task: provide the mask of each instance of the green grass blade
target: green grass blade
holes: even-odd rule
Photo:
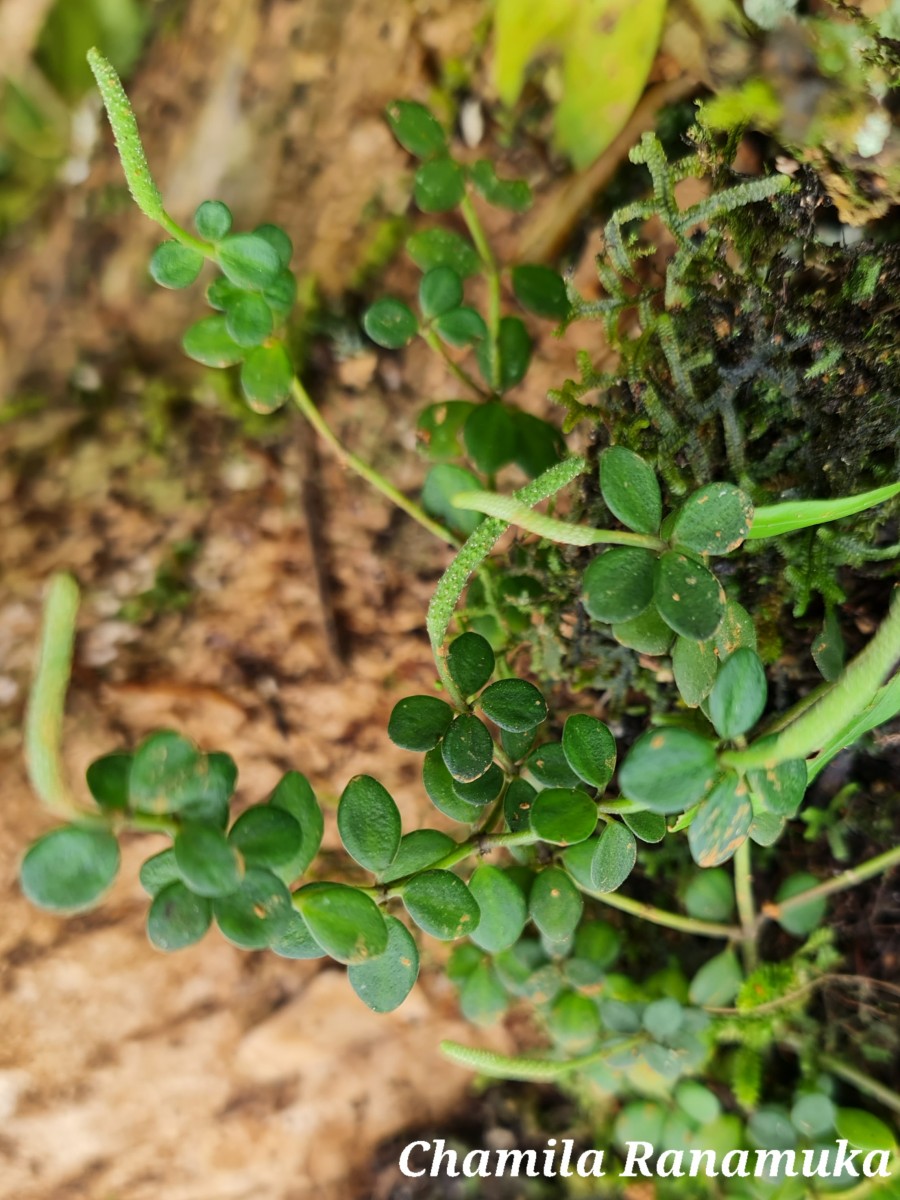
[[[799,501],[755,508],[748,540],[756,540],[777,536],[856,514],[885,501],[900,493],[900,482],[853,496],[819,501]]]

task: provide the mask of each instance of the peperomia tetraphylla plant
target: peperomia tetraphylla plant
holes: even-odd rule
[[[205,752],[175,731],[154,732],[133,750],[105,754],[87,770],[90,805],[73,797],[60,762],[62,716],[73,648],[78,589],[67,575],[52,581],[25,736],[34,790],[66,822],[34,842],[21,863],[22,888],[34,903],[59,912],[79,911],[99,901],[119,872],[119,835],[150,832],[170,837],[171,846],[145,861],[139,877],[150,898],[147,926],[152,945],[170,951],[194,944],[214,922],[230,943],[295,959],[329,957],[347,966],[350,984],[367,1006],[382,1013],[400,1006],[416,982],[420,954],[408,924],[439,940],[459,942],[448,967],[467,1017],[482,1023],[523,999],[536,1010],[555,1048],[541,1059],[504,1058],[448,1043],[447,1054],[488,1074],[544,1080],[574,1074],[625,1095],[709,1071],[716,1044],[739,1048],[728,1063],[738,1103],[753,1108],[760,1056],[772,1045],[786,1046],[900,1112],[900,1099],[819,1051],[802,1020],[805,1001],[829,974],[837,957],[822,923],[827,896],[900,864],[896,848],[825,881],[795,874],[758,910],[752,879],[751,845],[772,846],[801,807],[808,784],[841,749],[900,712],[900,679],[887,680],[900,654],[900,598],[861,654],[793,710],[773,714],[751,615],[722,587],[715,563],[744,544],[857,512],[900,492],[900,484],[843,500],[758,506],[730,482],[703,485],[668,514],[654,467],[625,446],[613,445],[600,454],[599,489],[619,527],[602,529],[568,523],[534,510],[589,469],[577,456],[549,465],[510,497],[464,487],[476,478],[464,470],[442,483],[443,516],[473,515],[470,534],[439,583],[426,619],[442,695],[407,696],[392,711],[387,733],[399,747],[421,756],[422,789],[441,817],[464,828],[461,837],[430,827],[404,831],[398,806],[383,784],[366,774],[350,779],[337,803],[337,831],[350,858],[369,878],[362,884],[321,878],[322,811],[308,779],[290,770],[266,799],[232,816],[238,768],[225,752]],[[670,662],[680,701],[637,738],[621,760],[611,728],[588,712],[559,716],[533,681],[515,675],[480,633],[449,634],[464,589],[512,523],[547,540],[584,547],[605,546],[585,567],[579,591],[588,617],[624,647]],[[242,362],[242,387],[255,408],[270,408],[290,396],[346,462],[442,539],[454,536],[338,443],[296,378],[277,333],[293,297],[289,242],[271,226],[232,235],[230,213],[216,200],[199,206],[196,238],[172,222],[151,182],[128,104],[111,67],[91,55],[136,202],[174,237],[155,252],[151,271],[168,287],[192,282],[206,257],[223,271],[207,295],[221,313],[194,326],[184,340],[189,353],[212,365]],[[453,331],[477,328],[486,393],[465,418],[464,437],[476,464],[491,437],[469,432],[478,412],[505,413],[515,430],[506,455],[480,465],[487,477],[520,452],[522,429],[498,398],[511,381],[509,344],[523,345],[516,319],[499,316],[499,272],[483,251],[492,299],[487,323],[460,303],[462,270],[428,259],[421,294],[422,326],[401,301],[381,300],[367,313],[366,326],[385,345],[402,345],[417,332],[455,344]],[[425,160],[416,177],[417,200],[427,210],[470,205],[467,180],[486,196],[519,207],[526,197],[481,164],[465,169],[450,159],[442,130],[423,120],[424,109],[397,102],[388,115],[402,143]],[[643,980],[613,969],[623,948],[620,932],[595,916],[595,903],[726,947],[689,978],[673,965]],[[652,875],[654,853],[671,853],[685,829],[691,857],[700,868],[682,897],[686,913],[621,894],[638,861]],[[807,943],[786,963],[759,964],[759,934],[770,918]],[[798,1137],[840,1128],[840,1109],[804,1125],[805,1105],[793,1125]]]

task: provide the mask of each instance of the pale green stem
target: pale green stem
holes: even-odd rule
[[[900,1114],[900,1095],[861,1072],[828,1054],[818,1054],[815,1060],[825,1069],[854,1086],[861,1092],[876,1100],[894,1112]],[[801,1044],[793,1039],[787,1039],[784,1043],[800,1054]]]
[[[432,351],[441,357],[453,375],[481,399],[488,399],[489,395],[480,386],[476,380],[459,364],[453,360],[444,344],[436,333],[431,329],[420,330],[420,335]]]
[[[573,878],[575,885],[585,894],[611,907],[664,927],[695,935],[736,941],[741,939],[743,930],[736,926],[710,922],[666,911],[646,903],[624,896],[617,892],[603,893],[585,887]]]
[[[456,494],[452,499],[456,507],[481,513],[516,525],[528,532],[562,544],[581,546],[608,544],[645,548],[657,552],[667,549],[667,543],[652,535],[613,530],[608,530],[565,522],[534,511],[528,505],[518,502],[516,497],[489,491],[475,490]]]
[[[869,703],[900,656],[900,592],[895,597],[887,616],[870,642],[845,669],[829,691],[795,721],[776,736],[760,739],[744,749],[725,751],[719,755],[720,764],[743,770],[772,767],[788,759],[804,759],[819,749],[846,726],[848,722]]]
[[[441,1042],[440,1047],[443,1053],[454,1062],[485,1075],[503,1079],[540,1082],[555,1080],[570,1072],[579,1070],[603,1061],[612,1055],[645,1044],[647,1039],[644,1034],[612,1044],[606,1044],[594,1051],[568,1060],[534,1059],[501,1055],[491,1051],[466,1046],[447,1040]]]
[[[487,323],[492,352],[490,356],[491,370],[491,386],[496,394],[500,391],[499,333],[501,309],[500,274],[484,230],[470,196],[466,195],[461,202],[460,210],[484,267],[484,272],[488,287],[488,316]]]
[[[737,906],[743,932],[742,943],[742,951],[747,971],[751,971],[757,966],[758,958],[756,940],[756,917],[752,885],[753,880],[751,865],[751,841],[747,837],[737,850],[734,859],[734,883]]]
[[[297,407],[342,463],[368,482],[390,501],[439,539],[452,545],[459,545],[458,540],[451,532],[427,515],[423,509],[396,488],[377,471],[345,447],[325,420],[299,381],[295,376],[292,387],[293,397]]]
[[[890,869],[900,866],[900,845],[871,859],[859,866],[850,868],[831,879],[796,894],[779,902],[771,902],[764,904],[756,923],[757,927],[766,919],[778,920],[784,913],[797,909],[814,900],[823,898],[857,885]]]

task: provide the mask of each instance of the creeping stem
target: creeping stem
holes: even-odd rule
[[[310,424],[329,446],[340,461],[375,488],[390,501],[439,539],[451,545],[459,545],[458,540],[451,532],[427,515],[421,507],[398,490],[376,470],[346,448],[325,420],[297,377],[293,378],[292,393],[295,404]]]
[[[491,387],[496,394],[500,392],[499,334],[501,310],[500,274],[482,225],[470,196],[466,195],[461,202],[460,210],[483,265],[488,288],[488,303],[487,324],[491,347],[490,361]]]

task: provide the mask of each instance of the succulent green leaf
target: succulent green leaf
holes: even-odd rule
[[[183,824],[174,841],[175,856],[182,881],[195,893],[212,898],[228,895],[239,887],[244,874],[242,858],[235,847],[231,845],[222,831],[209,825],[192,822]]]
[[[569,316],[570,304],[563,279],[556,272],[545,266],[527,264],[514,267],[512,271],[512,285],[515,296],[525,309],[540,316],[557,321],[563,321]]]
[[[783,832],[786,824],[785,819],[766,811],[754,811],[753,820],[750,827],[748,836],[754,843],[764,847],[773,845],[779,838]]]
[[[745,733],[753,727],[761,716],[767,701],[767,683],[763,664],[755,651],[745,647],[735,651],[719,669],[714,685],[709,695],[708,707],[710,718],[720,736],[730,740]]]
[[[427,159],[447,153],[447,141],[442,127],[433,115],[421,104],[405,100],[393,100],[386,109],[387,121],[394,136],[403,148],[418,158]]]
[[[289,236],[281,227],[270,223],[258,226],[253,232],[253,236],[260,238],[269,244],[278,258],[279,264],[283,271],[289,267],[293,253],[293,245]]]
[[[276,251],[265,238],[255,234],[241,233],[226,236],[217,246],[217,256],[220,267],[229,280],[239,287],[261,291],[273,283],[282,269],[282,264]]]
[[[265,949],[289,925],[292,915],[291,896],[283,882],[271,871],[261,867],[249,867],[236,891],[213,899],[212,904],[214,916],[221,933],[233,944],[243,949]]]
[[[271,309],[261,295],[251,292],[245,292],[236,298],[226,311],[226,328],[232,339],[239,345],[245,347],[257,346],[264,342],[272,333],[274,325]]]
[[[118,871],[120,860],[119,846],[115,837],[107,831],[67,824],[44,835],[32,844],[26,853],[20,868],[20,883],[26,898],[38,907],[61,912],[72,912],[91,907],[112,884]]]
[[[721,624],[713,637],[713,642],[721,664],[738,649],[745,647],[755,651],[757,647],[757,638],[754,623],[749,613],[737,601],[727,600]]]
[[[436,317],[432,325],[441,339],[450,345],[458,348],[468,346],[486,337],[488,332],[485,322],[476,310],[467,306],[460,306]]]
[[[501,729],[501,744],[505,752],[513,762],[518,762],[525,758],[533,747],[537,732],[537,728],[520,733]]]
[[[568,990],[561,993],[555,1000],[547,1017],[547,1026],[551,1036],[555,1042],[571,1053],[584,1052],[594,1044],[600,1031],[600,1018],[596,1004],[588,997],[577,992]]]
[[[423,275],[419,287],[419,305],[423,315],[429,320],[458,307],[463,301],[463,283],[458,273],[451,267],[444,265],[434,268]]]
[[[733,950],[728,949],[718,954],[703,965],[696,974],[691,982],[689,996],[691,1003],[699,1007],[706,1006],[720,1007],[730,1004],[735,997],[743,981],[741,967]]]
[[[580,893],[566,872],[559,867],[550,867],[540,872],[534,882],[529,898],[529,915],[543,936],[550,942],[562,942],[573,934],[580,920],[583,909],[583,901]]]
[[[486,158],[478,161],[469,168],[469,177],[479,194],[490,204],[517,212],[523,212],[530,208],[533,201],[531,187],[523,180],[501,180],[497,175],[493,163]]]
[[[418,322],[412,310],[403,302],[393,297],[383,297],[374,303],[363,316],[363,324],[366,334],[377,344],[388,349],[399,349],[407,345],[418,331]]]
[[[526,412],[516,411],[513,414],[517,445],[514,461],[525,473],[533,478],[557,464],[565,454],[565,445],[560,433],[553,425]]]
[[[145,738],[133,755],[128,784],[131,806],[138,810],[160,814],[175,812],[204,793],[209,773],[209,761],[193,743],[175,732],[163,730],[152,734]]]
[[[466,422],[464,435],[467,451],[472,461],[479,470],[488,475],[493,475],[515,458],[518,441],[515,421],[509,410],[500,402],[486,402],[475,407]]]
[[[448,870],[429,870],[415,876],[403,887],[403,901],[413,921],[425,932],[441,940],[452,940],[473,934],[479,923],[480,911],[477,901],[461,879]]]
[[[708,1088],[693,1080],[682,1080],[675,1089],[674,1098],[676,1103],[692,1122],[699,1126],[705,1126],[716,1120],[721,1114],[721,1104],[715,1093]]]
[[[245,810],[237,819],[228,834],[228,842],[237,849],[247,866],[261,866],[274,870],[292,863],[300,850],[302,842],[302,832],[298,821],[286,810],[270,804],[259,804]]]
[[[496,953],[508,948],[518,941],[527,920],[527,906],[524,894],[509,872],[490,865],[484,865],[477,868],[469,880],[469,890],[477,902],[480,912],[479,924],[471,936],[474,943],[487,952]]]
[[[800,1133],[809,1138],[821,1136],[831,1132],[834,1127],[836,1112],[835,1106],[829,1097],[822,1093],[805,1093],[796,1100],[791,1110],[791,1122]]]
[[[512,780],[504,797],[504,815],[508,828],[513,832],[529,831],[531,827],[531,813],[536,795],[535,789],[523,779],[516,778]]]
[[[567,718],[563,729],[562,744],[565,757],[573,771],[585,782],[603,792],[612,777],[616,762],[616,747],[614,739],[606,724],[587,714],[574,714]]]
[[[499,795],[504,785],[504,772],[493,762],[488,770],[476,780],[469,782],[464,782],[453,780],[453,789],[457,796],[468,803],[483,806],[492,803]]]
[[[616,891],[631,873],[636,863],[637,849],[635,837],[629,828],[614,821],[607,824],[601,834],[594,849],[590,871],[592,887],[597,891],[607,893]]]
[[[451,230],[439,229],[427,230],[413,235],[406,241],[406,249],[417,266],[425,272],[443,264],[452,268],[464,279],[476,274],[480,269],[480,260],[476,251],[468,240]]]
[[[622,765],[619,775],[619,784],[624,796],[652,811],[664,814],[682,811],[701,800],[713,783],[717,768],[715,743],[691,731],[675,727],[650,729],[638,738]]]
[[[295,276],[288,270],[282,270],[272,283],[263,290],[262,294],[264,299],[272,311],[276,324],[282,323],[292,310],[297,298],[297,284]]]
[[[393,707],[388,725],[388,735],[395,744],[410,751],[427,751],[438,745],[454,717],[453,709],[444,701],[432,696],[411,696],[401,700]]]
[[[310,883],[294,892],[294,903],[316,940],[327,954],[339,962],[352,965],[375,959],[387,949],[388,931],[385,919],[377,904],[361,891],[347,885],[336,883]]]
[[[448,464],[441,464],[429,470],[422,492],[422,504],[430,514],[444,521],[455,531],[468,537],[481,524],[484,518],[476,512],[457,508],[452,499],[461,492],[479,486],[476,477],[468,470]]]
[[[546,702],[539,689],[525,680],[511,678],[497,681],[488,686],[478,700],[484,715],[500,728],[515,732],[525,732],[537,726],[546,719],[548,711]]]
[[[141,866],[139,874],[139,881],[146,892],[152,897],[171,883],[181,881],[181,876],[177,864],[173,848],[169,847],[146,860]]]
[[[477,1025],[487,1025],[498,1019],[508,1007],[509,999],[492,962],[481,961],[468,976],[462,986],[460,993],[460,1007],[462,1014],[467,1021]]]
[[[226,318],[220,315],[203,318],[190,327],[183,336],[182,345],[184,351],[191,359],[209,367],[222,368],[236,364],[244,358],[245,350],[233,339],[228,331]]]
[[[752,809],[746,785],[736,774],[730,772],[716,784],[700,806],[688,830],[688,838],[692,856],[698,865],[705,868],[715,867],[729,860],[748,836],[753,817]]]
[[[397,852],[401,838],[401,817],[396,804],[383,785],[370,776],[358,775],[351,779],[342,793],[337,810],[338,829],[344,846],[357,863],[377,875],[389,868]]]
[[[682,1026],[684,1015],[684,1008],[674,997],[666,997],[649,1003],[642,1014],[642,1023],[646,1031],[658,1040],[666,1040],[676,1035]]]
[[[414,198],[420,210],[426,213],[437,213],[449,211],[458,205],[465,195],[465,175],[461,166],[449,157],[437,158],[425,163],[416,170],[414,182]]]
[[[159,950],[172,952],[194,944],[203,937],[212,921],[212,907],[209,898],[193,893],[181,882],[172,882],[156,893],[147,915],[147,931],[150,942]]]
[[[596,556],[586,569],[583,580],[583,600],[586,611],[595,620],[611,623],[628,621],[644,612],[653,599],[656,556],[649,550],[631,547],[615,547]]]
[[[469,416],[476,407],[471,401],[451,400],[431,405],[424,409],[418,419],[416,432],[418,445],[428,459],[439,462],[459,457],[464,453],[461,438],[462,431]]]
[[[690,881],[684,893],[684,906],[689,915],[696,918],[716,922],[729,921],[733,915],[735,907],[734,885],[730,873],[722,868],[714,868],[697,872]]]
[[[797,937],[805,937],[820,925],[826,913],[827,901],[825,897],[819,896],[775,916],[776,921],[789,933]],[[798,872],[790,876],[783,882],[776,895],[775,906],[814,887],[820,882],[815,876],[805,872]]]
[[[324,830],[323,815],[307,778],[297,771],[290,771],[283,776],[267,800],[270,805],[288,812],[301,828],[301,845],[297,854],[290,862],[274,871],[286,883],[290,883],[301,876],[318,853]]]
[[[755,769],[748,772],[748,781],[753,792],[762,801],[769,813],[782,817],[791,817],[795,816],[803,800],[807,785],[807,766],[804,760],[788,759],[770,768]]]
[[[675,681],[683,701],[688,707],[695,708],[708,696],[716,679],[719,660],[716,651],[715,643],[712,639],[700,641],[680,636],[676,638],[672,654],[672,662]]]
[[[672,541],[694,553],[714,555],[726,555],[741,545],[748,535],[753,517],[753,505],[748,496],[735,486],[727,483],[715,483],[704,486],[691,494],[681,508],[672,530]]]
[[[370,961],[352,965],[348,969],[348,980],[359,998],[373,1011],[379,1013],[391,1012],[400,1006],[409,994],[417,979],[419,967],[419,955],[415,941],[403,924],[394,917],[387,915],[384,919],[388,935],[386,948],[382,954]]]
[[[603,451],[600,457],[600,485],[604,501],[612,513],[627,527],[636,532],[647,534],[657,534],[662,517],[662,501],[659,483],[655,471],[644,459],[622,446],[612,446]]]
[[[431,867],[455,848],[456,844],[446,833],[432,829],[419,829],[405,835],[401,838],[398,850],[388,870],[381,875],[382,882],[387,883]]]
[[[473,824],[479,820],[484,813],[481,806],[468,801],[458,795],[454,786],[456,782],[445,765],[441,749],[436,748],[426,754],[423,765],[423,785],[428,796],[437,809],[452,820],[465,824]]]
[[[562,743],[554,741],[542,744],[529,755],[525,765],[527,770],[543,787],[562,788],[576,788],[580,782],[579,776],[573,771],[566,757]]]
[[[195,282],[203,266],[204,258],[200,252],[179,242],[170,240],[162,243],[156,247],[150,260],[149,271],[151,276],[158,285],[171,289],[181,289],[189,286]]]
[[[574,950],[577,957],[591,962],[604,972],[615,963],[622,946],[622,935],[608,922],[601,920],[583,922],[576,933]]]
[[[835,1113],[834,1122],[835,1131],[839,1137],[845,1139],[850,1145],[867,1151],[878,1150],[891,1150],[897,1145],[895,1134],[881,1119],[864,1110],[852,1108],[838,1108]]]
[[[490,680],[495,664],[494,652],[487,640],[476,632],[466,632],[453,640],[448,647],[448,670],[463,696],[468,697],[479,691]]]
[[[827,607],[824,623],[811,649],[812,655],[816,665],[825,680],[834,683],[843,669],[845,658],[845,647],[836,611],[832,604]]]
[[[206,771],[205,777],[201,776],[196,787],[183,797],[179,806],[179,815],[183,820],[196,821],[216,826],[223,830],[227,827],[229,814],[229,802],[234,792],[237,778],[237,767],[230,755],[220,752],[214,752],[204,756]]]
[[[720,625],[725,608],[725,597],[722,587],[710,570],[695,560],[676,551],[666,551],[657,560],[653,591],[653,598],[662,617],[677,634],[695,640],[705,640],[713,636]]]
[[[613,637],[622,645],[647,655],[658,656],[668,653],[675,638],[674,631],[662,618],[655,604],[651,603],[641,614],[627,621],[614,623],[612,627]]]
[[[285,348],[280,342],[255,347],[248,352],[242,366],[240,377],[241,386],[248,404],[253,411],[262,414],[268,414],[278,409],[290,398],[294,377],[293,366]]]
[[[527,373],[532,353],[532,341],[524,323],[519,317],[501,317],[498,329],[496,349],[491,339],[484,339],[476,346],[476,360],[483,378],[493,388],[496,384],[503,393],[520,383]],[[500,361],[497,365],[494,361],[495,350]]]
[[[223,202],[216,200],[205,200],[195,210],[193,221],[196,229],[201,238],[211,242],[217,242],[224,238],[230,231],[232,226],[232,215],[230,210]]]
[[[220,275],[209,284],[206,291],[206,298],[211,307],[224,312],[237,302],[237,300],[248,294],[244,289],[238,287],[224,276]]]
[[[325,952],[312,935],[307,924],[296,909],[292,907],[284,920],[279,920],[269,936],[268,948],[281,957],[293,960],[307,960],[325,957]]]
[[[593,833],[597,823],[597,805],[586,793],[575,788],[550,787],[538,792],[531,803],[530,817],[532,831],[545,842],[566,846],[586,840]]]
[[[94,760],[88,767],[86,773],[86,781],[91,794],[101,809],[108,812],[127,809],[129,801],[129,780],[133,755],[126,753],[111,753]]]
[[[593,837],[566,848],[561,855],[561,860],[566,870],[579,887],[588,891],[592,889],[591,874],[591,866],[598,839],[597,837]]]
[[[464,783],[476,780],[487,771],[493,761],[494,745],[488,729],[475,714],[463,714],[454,718],[441,743],[441,750],[444,761],[453,778]]]
[[[637,838],[644,842],[654,844],[663,840],[667,831],[666,822],[663,814],[641,811],[630,813],[626,812],[621,815],[625,824]]]

